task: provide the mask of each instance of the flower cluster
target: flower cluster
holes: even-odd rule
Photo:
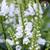
[[[16,45],[16,50],[21,50],[23,46],[25,48],[25,46],[24,45],[26,45],[26,46],[29,45],[29,47],[28,48],[26,47],[27,49],[26,50],[29,49],[29,50],[32,50],[32,47],[34,48],[35,47],[35,49],[34,50],[36,49],[36,50],[38,50],[38,48],[41,48],[38,46],[38,44],[40,44],[40,45],[45,45],[46,42],[44,39],[39,38],[41,35],[40,31],[39,31],[40,29],[39,28],[41,26],[41,23],[40,23],[42,19],[42,16],[44,12],[43,12],[42,6],[40,5],[40,3],[36,3],[34,1],[33,6],[32,3],[29,2],[26,9],[24,9],[25,8],[22,4],[21,2],[20,4],[15,4],[15,3],[12,3],[9,5],[7,4],[6,0],[3,0],[0,7],[2,8],[0,9],[0,16],[4,16],[5,17],[5,19],[4,21],[3,24],[5,24],[5,26],[4,27],[7,26],[7,28],[5,32],[7,33],[8,32],[9,34],[11,34],[10,37],[12,38],[12,40],[9,39],[9,38],[6,38],[6,42],[8,42],[11,46]],[[11,27],[13,31],[11,31],[11,29],[10,30],[8,30],[10,26]],[[10,31],[10,33],[8,31]],[[48,25],[49,26],[49,24]],[[15,39],[13,40],[13,39]],[[20,41],[18,42],[18,41]],[[36,43],[34,44],[34,43]],[[39,43],[37,44],[37,43]],[[18,2],[18,1],[17,1]],[[22,2],[22,1],[21,1]],[[26,6],[26,5],[25,6]],[[23,7],[22,7],[23,6]],[[23,7],[24,7],[24,8]],[[24,10],[23,9],[24,9]],[[12,26],[13,26],[13,27]],[[12,36],[12,37],[11,37]],[[39,38],[39,39],[38,39]],[[38,39],[38,40],[37,40]],[[35,42],[36,41],[36,42]],[[16,43],[15,42],[16,42]],[[22,43],[22,44],[21,44]],[[32,46],[31,45],[32,45]],[[36,46],[37,45],[37,46]],[[31,46],[31,47],[30,46]],[[37,48],[36,48],[37,47]],[[24,49],[23,50],[24,50]]]

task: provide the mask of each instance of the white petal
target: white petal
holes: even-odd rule
[[[9,16],[14,16],[15,4],[11,3],[9,9]]]
[[[21,32],[16,32],[15,36],[18,38],[22,38],[23,37],[23,33]]]
[[[25,27],[25,31],[28,32],[26,31],[31,31],[32,29],[32,22],[28,22]]]
[[[7,41],[10,45],[14,45],[14,42],[12,40],[8,39],[6,39],[6,43]]]
[[[39,38],[37,42],[39,43],[37,44],[44,45],[45,45],[46,41],[45,39]]]
[[[8,12],[8,6],[6,4],[6,0],[3,0],[1,6],[1,10],[0,15],[1,15],[5,16]]]
[[[23,41],[24,42],[22,43],[27,45],[30,41],[28,38],[29,37],[24,37]]]
[[[16,50],[21,50],[22,47],[19,45],[17,45],[16,48]]]

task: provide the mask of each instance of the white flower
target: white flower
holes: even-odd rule
[[[23,32],[22,27],[19,23],[17,26],[17,27],[16,31],[19,32]]]
[[[27,11],[24,11],[24,16],[26,16],[26,17],[30,15],[31,14]]]
[[[1,10],[0,15],[1,15],[5,16],[8,12],[8,6],[6,4],[6,0],[3,0],[1,6]]]
[[[22,47],[19,45],[17,45],[16,48],[16,50],[21,50]]]
[[[9,9],[9,16],[14,16],[15,6],[15,4],[11,3]]]
[[[15,34],[17,38],[19,38],[23,37],[23,33],[21,32],[23,32],[22,27],[19,23],[17,26],[16,33],[17,34]]]
[[[24,37],[23,41],[24,42],[22,43],[28,45],[26,44],[30,43],[30,39],[29,41],[28,37]]]
[[[14,41],[10,40],[11,39],[6,39],[6,43],[7,41],[10,45],[14,45]]]
[[[37,42],[37,43],[41,45],[45,45],[46,41],[45,39],[39,38]]]
[[[23,33],[21,32],[16,32],[15,36],[18,38],[22,38],[23,37]]]
[[[30,4],[29,3],[28,8],[25,12],[24,10],[24,16],[35,15],[35,10],[34,12],[33,6],[32,8]]]
[[[26,36],[29,38],[33,37],[32,36],[32,32],[27,32]]]
[[[32,22],[28,22],[25,27],[25,31],[28,32],[26,31],[31,31],[32,29]]]

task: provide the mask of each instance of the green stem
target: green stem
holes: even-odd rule
[[[4,36],[5,41],[6,39],[6,35],[4,26],[2,18],[4,17],[1,17],[1,22],[2,28],[2,32]]]
[[[22,45],[22,49],[20,50],[24,50],[25,46],[24,48],[25,45],[23,43],[23,39],[25,35],[26,35],[24,29],[25,31],[24,19],[24,10],[25,10],[27,6],[26,7],[26,3],[27,5],[26,0],[22,0],[22,3],[20,4],[18,4],[20,8],[20,12],[22,24],[23,36],[21,39],[22,39],[21,43]],[[27,0],[27,1],[28,1],[29,0]]]
[[[41,27],[39,24],[40,20],[39,15],[39,1],[37,0],[36,1],[38,5],[37,11],[38,10],[36,13],[38,13],[37,20],[34,18],[37,16],[34,16],[33,21],[34,19],[33,23],[33,27],[34,27],[33,31],[32,42],[33,47],[32,50],[36,50],[36,47],[35,46],[37,42],[38,37],[36,35],[40,34],[36,32],[39,31],[40,31],[40,27]]]

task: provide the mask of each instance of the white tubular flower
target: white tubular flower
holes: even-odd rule
[[[12,16],[10,17],[14,16],[15,6],[15,4],[11,3],[9,9],[9,16]]]
[[[22,27],[19,23],[17,26],[17,27],[16,31],[19,32],[23,32]]]
[[[6,4],[6,0],[3,0],[1,6],[1,10],[0,15],[1,15],[5,16],[8,12],[8,6]]]
[[[16,50],[21,50],[22,47],[19,45],[17,45],[16,48]]]
[[[32,32],[27,32],[26,36],[29,38],[32,38]]]
[[[24,10],[24,16],[26,16],[33,15],[31,16],[35,15],[35,12],[32,6],[31,6],[29,3],[28,8],[25,12]]]
[[[45,45],[46,41],[45,39],[39,38],[37,42],[37,43],[41,45]]]
[[[31,14],[27,11],[24,11],[24,16],[26,16],[26,17],[30,15]]]
[[[15,36],[17,37],[15,38],[22,38],[23,37],[23,33],[19,31],[20,32],[16,32]]]
[[[11,46],[14,45],[14,41],[10,40],[11,39],[6,39],[6,43],[7,41]]]
[[[24,42],[22,43],[28,45],[26,44],[30,43],[30,39],[29,41],[28,37],[24,37],[23,41]]]
[[[23,33],[21,32],[23,32],[22,27],[19,23],[17,26],[16,33],[17,34],[15,34],[17,38],[22,38],[23,37]]]
[[[32,22],[28,22],[25,27],[25,31],[28,32],[26,31],[31,31],[32,29]]]

